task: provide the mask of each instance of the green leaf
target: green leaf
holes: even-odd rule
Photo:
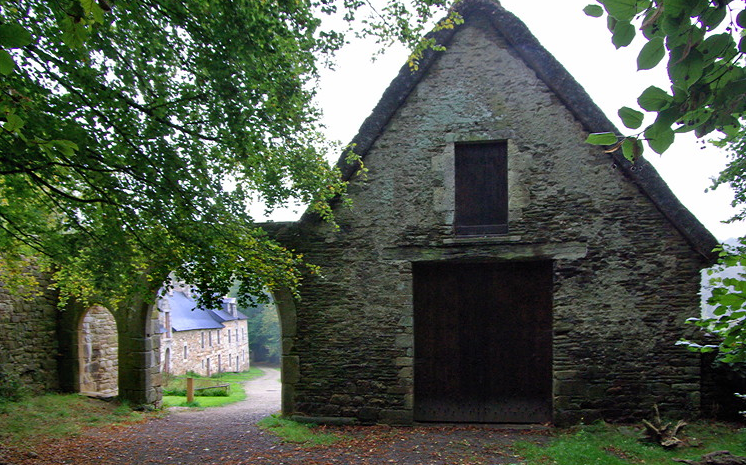
[[[647,42],[642,48],[638,56],[637,61],[638,70],[651,69],[658,65],[665,55],[665,48],[663,39],[659,37],[655,37]]]
[[[607,28],[612,34],[614,30],[618,21],[617,19],[612,16],[608,15],[607,18]]]
[[[585,142],[589,144],[596,145],[611,145],[616,144],[618,140],[617,136],[613,133],[609,132],[603,133],[593,133],[589,135]]]
[[[103,24],[104,20],[104,10],[100,7],[98,3],[94,3],[92,10],[91,8],[91,13],[95,22],[100,23],[98,24]]]
[[[744,28],[746,28],[746,10],[741,10],[738,14],[736,18],[736,23],[739,27]],[[723,11],[726,8],[722,8]]]
[[[625,106],[618,110],[618,115],[621,119],[623,123],[626,127],[631,129],[635,129],[639,128],[642,124],[644,116],[642,112],[633,109]]]
[[[659,8],[652,8],[647,11],[642,23],[648,26],[642,29],[643,35],[648,41],[654,37],[663,36],[663,32],[659,26],[659,18],[661,13]]]
[[[7,48],[19,48],[28,45],[32,42],[32,36],[27,30],[18,24],[14,23],[8,24],[0,24],[0,46]]]
[[[688,88],[702,77],[703,69],[703,58],[701,52],[695,49],[687,50],[682,47],[671,52],[671,60],[668,67],[669,76],[673,84],[680,87]]]
[[[586,15],[593,17],[601,17],[603,14],[603,9],[601,6],[593,4],[588,4],[583,10]]]
[[[7,113],[6,116],[6,121],[3,126],[5,130],[10,132],[14,132],[23,127],[25,123],[22,118],[13,113]]]
[[[746,53],[746,36],[742,37],[741,38],[738,45],[738,51],[742,53]]]
[[[0,50],[0,74],[7,75],[11,74],[14,71],[15,65],[14,61],[12,57],[8,52],[4,50]]]
[[[622,146],[622,153],[626,159],[633,162],[641,156],[643,152],[643,147],[641,141],[636,138],[632,137],[628,137],[623,141]]]
[[[617,49],[624,47],[630,44],[634,38],[636,33],[636,29],[630,22],[626,21],[618,21],[614,28],[612,38],[612,42]]]
[[[664,5],[665,10],[666,14],[672,17],[678,17],[686,15],[688,17],[693,12],[696,1],[688,0],[665,0]]]
[[[88,31],[83,21],[76,22],[68,16],[67,16],[61,20],[62,38],[63,42],[70,48],[78,48],[82,46],[88,37]]]
[[[646,89],[643,92],[637,100],[640,107],[648,111],[659,111],[668,107],[673,99],[673,97],[663,90],[655,86],[651,86]]]
[[[704,14],[700,16],[700,20],[703,25],[709,30],[715,29],[725,19],[727,10],[726,8],[718,7],[710,7]]]
[[[609,15],[620,21],[631,21],[637,13],[643,10],[638,10],[638,7],[647,2],[638,2],[638,0],[603,0],[604,6]]]
[[[644,134],[649,146],[657,153],[660,154],[664,153],[674,141],[675,135],[669,126],[659,126],[654,124],[647,128]]]
[[[736,51],[736,45],[730,33],[721,33],[712,35],[705,39],[698,48],[703,56],[703,60],[708,63],[713,61],[717,58],[725,57]]]
[[[664,14],[659,22],[660,27],[667,36],[676,38],[684,34],[689,30],[691,26],[689,21],[684,21],[681,19],[668,14]]]
[[[79,0],[79,2],[85,14],[87,14],[91,12],[92,7],[96,2],[96,0]]]
[[[79,150],[78,145],[71,141],[67,140],[53,140],[49,142],[52,145],[65,155],[69,157],[69,156],[73,156],[75,151]]]
[[[690,132],[708,121],[712,117],[713,113],[706,105],[693,111],[686,113],[681,119],[682,126],[673,131],[676,133],[681,133]]]
[[[102,24],[104,20],[104,12],[101,8],[96,0],[80,0],[80,4],[84,11],[86,15],[90,14],[93,18],[96,23]]]

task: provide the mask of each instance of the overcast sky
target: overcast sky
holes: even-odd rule
[[[621,49],[617,51],[611,43],[605,20],[586,16],[581,9],[593,0],[502,0],[502,5],[523,20],[542,45],[561,62],[619,128],[624,128],[615,113],[620,106],[636,107],[637,96],[650,84],[669,89],[664,70],[635,72],[636,50]],[[323,71],[318,101],[324,112],[328,137],[346,143],[352,139],[406,59],[407,51],[399,47],[391,47],[385,55],[372,63],[370,57],[377,48],[373,44],[357,42],[339,54],[336,71]],[[728,218],[733,210],[729,205],[732,195],[725,187],[709,193],[703,192],[710,184],[710,178],[718,173],[725,164],[725,155],[711,146],[703,150],[693,137],[685,138],[679,135],[676,143],[662,157],[647,149],[646,155],[679,198],[719,240],[746,235],[744,223],[725,225],[720,222]],[[284,212],[272,216],[277,220],[295,219],[301,212],[296,215]]]

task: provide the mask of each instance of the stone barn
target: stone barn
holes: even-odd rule
[[[297,223],[269,225],[278,239],[321,267],[321,272],[304,280],[299,300],[276,294],[283,331],[283,413],[323,421],[409,424],[415,422],[532,423],[568,423],[598,419],[630,420],[649,415],[654,403],[668,416],[695,416],[701,411],[701,358],[674,344],[686,332],[685,319],[699,314],[699,271],[711,263],[715,239],[678,201],[650,164],[641,158],[632,165],[617,152],[609,154],[584,142],[590,132],[618,131],[566,70],[541,46],[521,21],[493,1],[465,0],[458,7],[465,24],[433,34],[446,51],[426,53],[415,72],[404,66],[351,144],[367,170],[339,161],[353,205],[335,207],[337,227],[308,214]]]

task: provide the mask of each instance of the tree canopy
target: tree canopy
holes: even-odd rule
[[[416,41],[427,22],[446,7],[444,1],[388,2],[383,10],[370,9],[368,2],[324,0],[115,0],[0,0],[0,148],[0,270],[4,284],[19,291],[33,289],[33,268],[52,272],[62,297],[115,307],[119,301],[157,289],[169,273],[200,288],[204,300],[225,294],[235,279],[242,283],[242,296],[281,285],[296,288],[303,260],[274,242],[255,224],[247,206],[262,199],[270,210],[295,198],[328,220],[331,214],[329,200],[344,194],[345,185],[324,159],[325,151],[337,149],[322,138],[313,99],[318,67],[345,43],[345,33],[374,34],[381,42],[404,41],[421,48],[428,45]],[[341,30],[326,27],[321,18],[342,17]]]

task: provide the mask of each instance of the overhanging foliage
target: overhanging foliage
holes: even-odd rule
[[[384,44],[394,39],[415,44],[423,25],[444,5],[441,1],[389,2],[383,11],[363,15],[364,2],[322,0],[318,1],[109,0],[0,0],[0,149],[0,246],[5,284],[29,287],[29,261],[53,273],[64,300],[71,297],[85,303],[99,302],[111,308],[131,296],[151,294],[170,273],[200,289],[204,301],[225,294],[235,278],[242,282],[242,295],[279,286],[295,288],[300,278],[301,258],[273,242],[254,223],[247,206],[261,198],[271,210],[293,198],[330,219],[329,200],[344,194],[345,184],[323,158],[330,146],[320,134],[313,99],[318,60],[327,58],[344,43],[342,32],[322,28],[321,16],[342,13],[348,22],[363,14],[361,32],[378,35]]]

